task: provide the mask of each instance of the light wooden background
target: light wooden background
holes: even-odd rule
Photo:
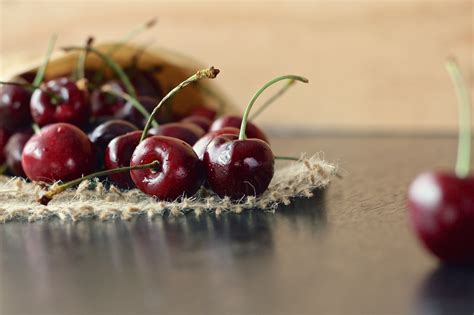
[[[303,74],[311,80],[310,84],[296,86],[276,104],[258,119],[264,126],[310,130],[401,131],[438,131],[455,130],[457,123],[455,95],[444,66],[444,58],[451,53],[457,56],[473,89],[474,2],[457,0],[435,1],[424,0],[402,1],[314,1],[246,2],[226,1],[214,2],[192,1],[187,2],[115,1],[69,1],[65,0],[43,1],[30,1],[1,0],[1,23],[0,58],[3,71],[20,60],[43,54],[50,33],[59,33],[59,44],[82,43],[86,36],[94,34],[98,40],[118,39],[135,26],[154,16],[159,17],[159,25],[152,31],[139,37],[136,42],[146,42],[153,39],[160,45],[184,52],[209,65],[214,65],[223,70],[218,82],[236,103],[243,107],[258,87],[275,75],[290,73]]]

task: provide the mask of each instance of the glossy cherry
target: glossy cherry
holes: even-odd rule
[[[292,75],[287,75],[273,79],[268,82],[255,94],[246,108],[242,119],[234,116],[228,116],[221,120],[222,122],[229,121],[241,120],[239,135],[223,135],[215,137],[207,146],[203,156],[203,160],[207,176],[207,180],[211,189],[221,197],[229,197],[234,200],[238,201],[247,196],[259,196],[266,191],[274,175],[274,156],[267,141],[251,137],[247,128],[249,126],[248,119],[251,108],[261,93],[272,85],[282,80],[298,80],[304,82],[309,82],[305,78]]]
[[[469,175],[470,153],[470,101],[458,67],[454,60],[448,60],[447,68],[455,85],[459,103],[460,132],[459,137],[458,156],[455,174],[443,172],[429,172],[419,175],[410,186],[408,194],[408,201],[409,215],[412,227],[419,238],[426,248],[444,262],[460,264],[474,264],[474,177]]]
[[[130,167],[137,167],[155,161],[159,163],[160,167],[152,170],[148,169],[130,171],[132,179],[135,184],[139,189],[148,194],[163,200],[174,200],[182,196],[191,196],[195,194],[204,181],[204,171],[202,162],[197,156],[190,145],[182,140],[165,136],[154,136],[147,138],[152,122],[155,116],[166,101],[186,86],[192,83],[205,78],[214,78],[218,75],[219,70],[212,67],[211,68],[198,71],[170,91],[153,110],[145,126],[141,136],[140,143],[135,150],[130,163]],[[195,129],[200,127],[191,124]]]
[[[42,85],[40,89],[36,89],[33,93],[30,104],[32,117],[37,124],[41,126],[59,122],[64,122],[80,126],[87,122],[90,116],[91,110],[87,88],[78,82],[74,82],[68,78],[63,77],[51,80]]]
[[[453,174],[437,172],[423,173],[413,181],[409,189],[408,202],[411,223],[421,241],[428,249],[442,260],[453,263],[474,263],[474,177],[459,178]]]
[[[63,181],[73,179],[79,177],[84,174],[89,174],[93,169],[95,165],[95,156],[93,146],[86,134],[76,127],[70,124],[64,123],[55,123],[47,126],[41,129],[40,133],[31,137],[24,147],[22,158],[22,165],[26,175],[33,181],[52,182],[60,180]]]
[[[224,128],[214,131],[209,132],[200,138],[193,146],[193,148],[196,153],[201,160],[203,159],[204,153],[208,145],[212,140],[218,136],[223,135],[239,135],[239,130],[238,128],[230,127],[224,127]]]
[[[170,123],[161,125],[157,128],[150,129],[149,134],[152,135],[158,135],[176,138],[184,141],[190,145],[194,145],[205,133],[202,128],[194,124],[181,122],[182,123]]]
[[[225,127],[229,127],[240,128],[242,121],[242,117],[233,115],[222,116],[214,121],[209,130],[210,131],[215,131],[221,129]],[[254,138],[262,140],[268,143],[268,139],[264,132],[258,127],[254,124],[250,122],[247,122],[246,134],[250,138]]]
[[[267,189],[274,174],[274,157],[270,147],[267,143],[259,139],[253,139],[239,140],[238,136],[234,135],[221,135],[213,139],[208,145],[203,156],[203,160],[207,174],[207,180],[212,190],[221,197],[227,196],[234,200],[239,200],[247,196],[259,196]]]
[[[139,129],[134,125],[126,121],[122,120],[110,120],[101,124],[94,129],[89,135],[90,140],[95,146],[99,154],[100,161],[103,159],[103,154],[107,146],[111,140],[119,136],[133,131],[137,131]]]
[[[0,88],[0,128],[4,128],[12,131],[31,124],[32,120],[30,109],[30,104],[31,92],[24,87],[12,85],[2,85]]]
[[[212,120],[206,117],[202,116],[195,115],[191,115],[182,119],[181,122],[190,123],[192,123],[200,127],[206,132],[208,132],[212,124]]]
[[[134,170],[130,172],[133,181],[140,190],[161,200],[174,200],[183,196],[191,196],[195,194],[202,184],[204,180],[204,170],[201,162],[190,145],[183,141],[175,138],[160,136],[152,136],[142,141],[135,150],[131,159],[130,166],[137,166],[155,161],[160,162],[160,167],[157,169]]]
[[[3,152],[5,156],[7,166],[9,171],[12,175],[17,176],[26,177],[25,173],[22,166],[22,154],[24,147],[33,134],[29,129],[28,131],[24,131],[15,133],[11,136],[6,145]]]
[[[90,100],[92,113],[92,117],[112,117],[125,106],[126,102],[123,98],[118,97],[109,93],[104,92],[100,89],[95,89],[91,94]],[[125,92],[125,88],[121,82],[117,80],[111,80],[106,83],[111,89],[117,92]]]
[[[116,168],[130,166],[130,161],[133,153],[140,141],[141,131],[134,131],[115,138],[109,143],[105,151],[104,162],[105,169],[114,169]],[[129,172],[124,173],[118,173],[109,175],[109,179],[118,186],[122,188],[130,188],[135,187]]]

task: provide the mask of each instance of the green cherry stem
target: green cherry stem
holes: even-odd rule
[[[156,168],[160,166],[160,161],[153,161],[151,163],[133,166],[121,167],[113,169],[98,172],[70,181],[66,183],[51,187],[45,192],[39,196],[38,200],[41,204],[46,205],[52,200],[54,196],[62,192],[67,189],[77,185],[81,183],[82,181],[91,179],[112,174],[121,173],[133,170],[145,169],[149,169]]]
[[[79,56],[77,61],[76,70],[76,75],[75,77],[76,81],[85,78],[85,75],[86,61],[89,50],[88,49],[92,46],[94,39],[93,37],[89,37],[86,42],[85,48],[86,48]]]
[[[120,91],[113,90],[113,88],[109,85],[104,85],[100,90],[104,92],[123,99],[131,103],[131,105],[135,107],[146,119],[149,119],[150,115],[150,114],[146,109],[137,99],[132,97],[128,94]],[[158,128],[159,125],[155,119],[152,122],[153,127]]]
[[[48,45],[47,52],[43,63],[39,69],[38,70],[33,81],[32,85],[35,86],[39,86],[42,82],[44,78],[46,70],[47,67],[52,53],[57,39],[57,34],[54,34],[50,39]]]
[[[165,102],[186,86],[196,81],[207,78],[212,79],[216,77],[221,70],[211,67],[210,68],[197,71],[196,73],[185,80],[179,84],[174,88],[166,95],[162,98],[158,105],[154,108],[144,128],[141,137],[140,142],[145,139],[150,128],[151,123],[154,119],[158,112]]]
[[[265,101],[263,105],[259,108],[250,116],[249,120],[253,120],[258,116],[270,105],[277,99],[283,95],[289,88],[293,86],[296,81],[294,80],[289,80],[280,90]]]
[[[65,51],[71,51],[75,50],[92,52],[100,58],[114,71],[117,76],[123,83],[126,89],[128,94],[135,98],[137,98],[136,92],[130,80],[120,65],[113,60],[112,58],[107,55],[96,49],[91,47],[86,47],[70,46],[61,48]]]
[[[33,123],[31,126],[31,127],[33,130],[35,134],[39,134],[41,131],[41,130],[38,124],[37,123]]]
[[[470,100],[467,89],[457,62],[454,58],[448,58],[446,65],[447,70],[450,75],[452,81],[455,88],[458,102],[459,128],[458,148],[455,172],[458,178],[468,177],[470,168],[471,138],[471,112],[470,114],[471,107]]]
[[[285,156],[275,156],[273,157],[277,160],[284,160],[295,161],[299,161],[300,159],[295,157]]]
[[[283,75],[285,76],[280,76],[273,79],[264,84],[255,94],[245,109],[241,124],[239,136],[239,140],[243,140],[246,139],[246,128],[250,112],[254,104],[257,99],[267,88],[276,83],[283,80],[296,80],[301,82],[308,83],[309,81],[308,79],[300,76],[294,75]]]

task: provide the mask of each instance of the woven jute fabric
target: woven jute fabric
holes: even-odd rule
[[[117,219],[128,220],[141,215],[145,215],[151,218],[157,215],[177,215],[192,212],[198,215],[207,212],[213,211],[217,214],[227,211],[239,213],[246,209],[270,211],[275,211],[280,204],[289,205],[294,198],[308,198],[312,196],[314,190],[326,187],[337,170],[336,166],[324,161],[320,154],[311,156],[302,156],[299,161],[289,162],[282,162],[278,161],[274,177],[267,191],[259,197],[249,196],[237,202],[226,198],[220,198],[207,189],[203,188],[194,196],[171,202],[157,200],[136,189],[126,191],[120,190],[113,186],[107,187],[97,180],[82,182],[77,188],[68,190],[58,195],[46,206],[40,204],[36,201],[39,193],[45,188],[18,178],[0,177],[0,222],[5,223],[18,220],[32,222],[56,217],[64,221],[75,221],[87,219],[95,219],[106,220]]]

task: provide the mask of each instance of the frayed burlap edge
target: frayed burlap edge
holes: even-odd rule
[[[220,198],[211,192],[203,188],[197,195],[189,198],[183,198],[179,201],[170,202],[160,201],[146,195],[137,189],[122,191],[113,186],[106,188],[100,181],[84,182],[75,189],[68,190],[58,195],[46,206],[37,203],[36,198],[42,187],[17,178],[0,177],[0,223],[21,220],[31,222],[56,217],[61,220],[76,221],[91,218],[96,218],[102,220],[119,219],[128,220],[140,215],[146,215],[151,218],[157,215],[168,213],[172,215],[178,215],[189,212],[193,212],[198,215],[204,212],[214,211],[218,214],[228,211],[239,213],[246,209],[262,209],[266,211],[275,211],[278,205],[283,204],[287,205],[291,203],[292,198],[301,197],[308,198],[312,196],[315,189],[327,187],[332,176],[336,174],[336,167],[322,159],[320,154],[308,157],[302,156],[298,162],[277,162],[277,168],[273,179],[267,191],[257,198],[252,196],[246,198],[237,203],[227,198]]]

